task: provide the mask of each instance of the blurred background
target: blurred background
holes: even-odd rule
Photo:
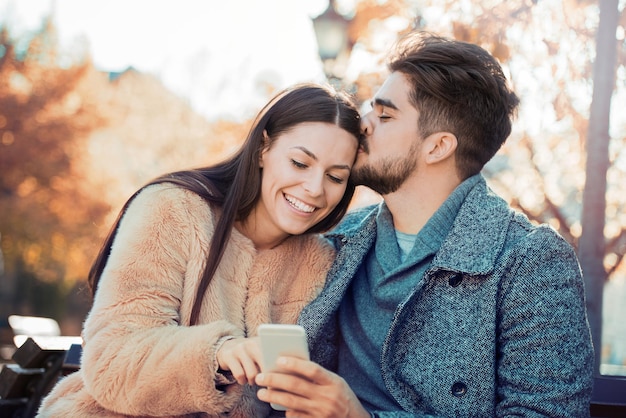
[[[501,62],[522,102],[512,135],[484,172],[491,186],[533,221],[550,223],[577,249],[585,276],[589,317],[604,374],[626,374],[626,147],[626,83],[625,0],[524,0],[507,2],[484,0],[261,0],[132,0],[85,1],[79,0],[0,0],[0,317],[3,333],[11,333],[6,319],[13,314],[50,317],[59,322],[62,335],[78,335],[91,302],[86,283],[87,272],[112,221],[127,198],[140,186],[163,172],[211,164],[232,152],[243,140],[256,112],[278,90],[300,81],[327,82],[351,92],[364,107],[385,78],[384,55],[400,35],[416,28],[482,45]],[[353,205],[362,205],[380,197],[361,187]]]

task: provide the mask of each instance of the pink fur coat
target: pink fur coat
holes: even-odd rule
[[[205,295],[198,326],[189,327],[188,321],[214,227],[214,211],[197,195],[172,185],[149,186],[135,198],[122,219],[108,262],[101,279],[93,306],[85,322],[83,332],[84,345],[81,370],[62,379],[42,402],[38,417],[123,417],[127,416],[212,417],[217,416],[244,417],[266,416],[269,412],[268,406],[256,399],[254,388],[234,384],[216,370],[215,345],[222,336],[255,336],[258,325],[266,322],[295,323],[299,312],[321,289],[335,252],[317,235],[293,236],[276,248],[257,252],[250,240],[234,230],[218,269]]]

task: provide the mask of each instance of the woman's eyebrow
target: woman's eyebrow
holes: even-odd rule
[[[315,154],[305,147],[301,146],[294,146],[293,149],[297,149],[300,150],[316,161],[318,161],[318,159]],[[334,168],[342,169],[351,170],[351,167],[348,165],[337,164],[332,166]]]
[[[292,147],[295,149],[299,149],[300,150],[316,161],[318,160],[317,156],[312,152],[305,147],[301,146],[296,146]]]

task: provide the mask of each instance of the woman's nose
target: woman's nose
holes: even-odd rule
[[[323,175],[319,175],[315,174],[310,176],[304,183],[304,188],[310,196],[316,197],[323,194]]]

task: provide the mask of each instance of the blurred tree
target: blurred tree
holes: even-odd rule
[[[87,73],[93,70],[90,61],[71,62],[57,54],[56,30],[48,19],[41,29],[29,39],[13,40],[6,27],[0,28],[0,173],[0,242],[4,260],[4,268],[0,290],[0,313],[4,315],[17,312],[60,317],[63,310],[63,299],[76,280],[81,279],[89,264],[92,252],[93,223],[104,217],[108,206],[91,198],[82,181],[84,173],[78,171],[73,163],[76,156],[83,152],[84,139],[89,132],[104,124],[105,120],[90,103],[84,101],[75,90]]]
[[[611,109],[611,99],[615,84],[617,42],[616,35],[619,15],[618,0],[602,0],[600,4],[600,17],[596,39],[596,54],[593,75],[593,93],[590,112],[587,143],[586,178],[583,198],[582,219],[582,234],[579,241],[579,250],[580,260],[585,277],[587,297],[588,315],[595,347],[602,347],[602,323],[603,289],[607,274],[603,262],[606,251],[604,234],[606,206],[607,176],[609,165],[609,147],[610,137],[609,133]],[[600,374],[601,350],[596,350],[595,373]],[[622,236],[626,230],[621,231]]]
[[[92,74],[81,94],[97,103],[100,111],[106,111],[110,123],[93,132],[89,137],[86,151],[76,163],[82,166],[91,189],[103,200],[111,205],[111,215],[115,215],[127,198],[150,179],[166,172],[211,164],[233,150],[245,137],[246,124],[223,121],[210,122],[190,109],[188,102],[167,90],[156,77],[130,68],[112,77],[107,77],[103,74]],[[106,219],[100,232],[105,233],[110,219]]]
[[[385,1],[373,0],[358,0],[355,6],[354,17],[350,20],[348,30],[349,43],[353,45],[352,56],[355,61],[366,62],[370,63],[367,68],[358,67],[345,81],[349,84],[354,84],[355,98],[360,103],[369,102],[386,77],[384,63],[386,54],[393,43],[398,37],[416,27],[419,23],[420,16],[415,13],[419,10],[412,0],[389,0]]]

